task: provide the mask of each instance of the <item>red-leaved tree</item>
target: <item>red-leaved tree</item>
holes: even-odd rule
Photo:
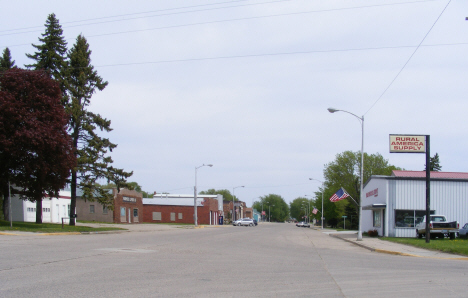
[[[8,182],[15,186],[23,196],[32,201],[36,201],[36,223],[42,223],[42,199],[45,194],[56,196],[59,190],[65,186],[71,170],[76,165],[76,160],[73,150],[71,139],[67,133],[67,118],[63,105],[61,104],[62,94],[58,83],[52,79],[46,72],[18,69],[12,69],[0,73],[0,192],[8,198]],[[9,217],[5,198],[3,207],[5,219]]]

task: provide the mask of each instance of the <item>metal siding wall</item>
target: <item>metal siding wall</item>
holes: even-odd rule
[[[425,181],[407,180],[396,180],[396,187],[395,208],[398,209],[421,210],[425,209]]]
[[[449,221],[458,221],[462,225],[468,222],[468,183],[464,182],[446,181],[431,181],[431,209],[435,210],[437,214],[445,215]]]

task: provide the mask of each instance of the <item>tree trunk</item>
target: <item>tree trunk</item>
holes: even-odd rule
[[[72,169],[71,182],[70,181],[71,194],[70,211],[69,218],[70,216],[69,225],[71,226],[75,226],[75,217],[73,217],[75,213],[76,203],[76,198],[77,180],[77,176],[76,169]]]
[[[36,200],[36,222],[37,224],[41,224],[42,222],[42,198]]]
[[[3,211],[3,219],[7,221],[10,219],[9,216],[9,204],[8,206],[9,200],[9,195],[8,184],[4,185],[1,185],[1,189],[3,194],[3,201],[2,205]]]

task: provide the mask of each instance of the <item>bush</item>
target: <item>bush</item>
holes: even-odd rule
[[[375,230],[369,230],[367,233],[369,237],[378,237],[378,231],[374,229]]]

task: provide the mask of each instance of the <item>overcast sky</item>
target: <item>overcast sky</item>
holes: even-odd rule
[[[80,32],[86,37],[92,51],[92,63],[102,78],[110,83],[105,90],[94,95],[90,109],[111,120],[113,131],[107,135],[118,147],[112,154],[116,166],[135,173],[129,181],[136,181],[148,192],[193,193],[195,167],[210,163],[215,166],[198,168],[198,190],[236,188],[234,194],[250,206],[261,195],[280,194],[287,202],[318,190],[320,183],[308,178],[322,180],[324,165],[334,160],[336,155],[346,150],[359,151],[361,147],[361,125],[357,118],[342,112],[331,114],[326,109],[330,107],[345,110],[365,118],[364,152],[381,154],[392,164],[408,170],[424,170],[424,154],[389,154],[389,134],[427,134],[431,136],[431,156],[438,152],[443,171],[468,172],[467,103],[468,89],[468,1],[464,0],[361,0],[300,0],[280,1],[258,0],[225,1],[221,0],[167,1],[91,1],[4,1],[0,21],[0,48],[9,47],[17,66],[32,63],[24,54],[33,53],[48,15],[54,12],[59,20],[70,49]]]

